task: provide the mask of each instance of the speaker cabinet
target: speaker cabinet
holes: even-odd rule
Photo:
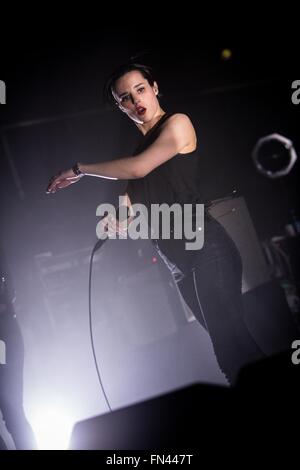
[[[214,218],[221,223],[234,241],[240,252],[243,264],[243,272],[242,293],[246,292],[270,280],[270,275],[254,226],[245,201],[243,197],[237,197],[213,202],[212,207],[208,210]]]

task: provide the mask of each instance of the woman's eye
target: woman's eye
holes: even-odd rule
[[[144,91],[144,87],[142,87],[138,89],[138,91],[139,93]]]
[[[129,97],[128,95],[124,96],[123,96],[121,100],[123,102],[124,102],[128,101]]]

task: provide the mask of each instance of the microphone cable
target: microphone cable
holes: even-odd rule
[[[89,272],[89,286],[88,290],[89,302],[89,327],[91,343],[92,351],[95,365],[98,379],[109,411],[113,411],[108,400],[102,381],[98,365],[95,349],[93,333],[92,318],[92,301],[91,303],[92,298],[91,294],[92,280],[92,271],[94,254],[102,245],[108,238],[98,240],[93,248],[90,259]]]

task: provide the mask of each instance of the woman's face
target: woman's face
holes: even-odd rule
[[[130,119],[134,120],[137,124],[142,124],[150,121],[158,114],[160,107],[157,97],[158,91],[157,83],[155,81],[152,87],[139,71],[132,71],[127,73],[118,79],[115,84],[114,93],[113,93],[120,109],[128,115]]]

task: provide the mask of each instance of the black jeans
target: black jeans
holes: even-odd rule
[[[20,329],[16,319],[11,314],[0,314],[0,339],[5,342],[6,348],[6,364],[0,364],[0,408],[8,431],[11,435],[14,441],[17,450],[27,450],[36,448],[36,444],[32,430],[26,418],[23,407],[23,376],[24,348],[23,341]]]
[[[202,249],[196,252],[192,268],[183,279],[179,280],[174,278],[185,301],[188,305],[196,318],[208,332],[211,338],[218,363],[231,385],[235,383],[239,370],[248,363],[261,359],[264,355],[257,345],[247,328],[244,321],[241,287],[242,283],[242,261],[238,250],[235,244],[221,224],[213,218],[209,218],[204,227],[204,245]]]

